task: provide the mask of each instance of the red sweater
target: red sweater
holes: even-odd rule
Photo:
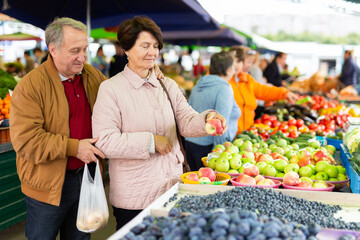
[[[64,88],[68,101],[70,113],[69,120],[70,134],[70,138],[77,139],[82,140],[80,139],[92,138],[91,113],[90,107],[83,84],[81,80],[81,75],[76,75],[74,80],[70,79],[62,81]],[[67,169],[76,169],[84,166],[84,162],[75,157],[68,157]]]

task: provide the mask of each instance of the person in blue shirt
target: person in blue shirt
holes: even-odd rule
[[[92,59],[92,66],[93,66],[98,69],[106,76],[109,76],[107,75],[108,67],[108,62],[107,64],[106,58],[104,54],[102,46],[100,46],[97,51],[97,53],[94,59]]]
[[[352,50],[346,50],[344,53],[344,62],[342,68],[341,74],[339,77],[340,82],[339,84],[341,89],[348,86],[353,85],[354,87],[357,83],[357,68],[356,64],[352,58],[353,52]]]
[[[227,141],[231,141],[235,138],[238,126],[237,122],[241,114],[239,107],[235,101],[233,91],[231,86],[228,82],[234,74],[234,57],[228,52],[215,53],[211,58],[209,74],[200,79],[192,90],[189,100],[189,104],[198,112],[202,112],[207,109],[213,109],[223,116],[225,117],[228,128],[226,132],[221,136],[212,136],[208,135],[204,137],[191,137],[185,138],[185,147],[187,160],[192,171],[195,171],[202,167],[201,158],[207,155],[212,150],[215,145],[223,143]]]

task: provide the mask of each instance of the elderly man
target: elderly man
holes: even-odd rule
[[[17,155],[17,170],[21,183],[22,191],[25,195],[25,202],[27,207],[26,234],[27,239],[55,239],[59,231],[61,239],[90,239],[90,234],[77,231],[76,222],[79,198],[84,165],[97,161],[97,156],[104,158],[103,153],[92,145],[98,140],[92,138],[91,115],[100,83],[107,78],[100,71],[85,63],[88,44],[86,30],[86,26],[81,22],[68,18],[57,18],[46,29],[45,33],[49,54],[47,61],[25,76],[15,89],[12,98],[12,105],[10,121],[11,126],[10,131],[12,142]]]

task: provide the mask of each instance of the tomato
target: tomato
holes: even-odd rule
[[[323,124],[319,124],[318,127],[318,131],[324,131],[325,129],[325,125]]]
[[[283,132],[283,135],[286,137],[290,136],[289,135],[289,133],[287,132]]]
[[[287,131],[289,127],[290,126],[286,125],[281,124],[279,127],[279,130],[283,132],[287,132]]]
[[[288,125],[291,126],[295,126],[297,122],[296,119],[289,119],[288,121]]]
[[[266,132],[261,133],[261,136],[262,138],[267,140],[269,137],[269,133],[265,131]]]
[[[278,120],[274,120],[276,121],[273,121],[271,127],[273,128],[281,125],[281,124]]]
[[[318,129],[318,125],[316,123],[312,123],[307,127],[311,130],[313,130]]]
[[[261,120],[262,119],[256,119],[255,122],[255,124],[258,124],[262,123]]]
[[[258,133],[258,129],[254,127],[250,127],[248,130],[248,132],[253,131],[255,135],[256,134]]]
[[[299,136],[299,135],[298,131],[294,130],[292,131],[290,131],[288,137],[293,138],[295,138]]]
[[[264,120],[263,123],[264,125],[268,125],[270,128],[272,126],[272,122],[269,120]]]
[[[261,118],[263,124],[265,120],[269,120],[270,116],[267,114],[264,114]]]
[[[298,128],[299,128],[303,126],[304,126],[304,121],[302,119],[298,119],[296,122],[297,129]]]
[[[268,120],[270,120],[272,122],[277,121],[277,117],[273,115],[271,115]]]

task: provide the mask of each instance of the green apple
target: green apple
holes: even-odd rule
[[[230,169],[227,173],[231,173],[238,174],[239,172],[238,171],[234,169]]]
[[[276,168],[275,170],[274,166],[270,165],[268,165],[264,167],[263,171],[263,175],[273,177],[277,176],[276,175]]]
[[[309,146],[305,148],[310,154],[311,154],[316,150],[312,147]]]
[[[331,177],[331,179],[330,177],[328,181],[340,181],[336,178]]]
[[[275,177],[283,178],[285,174],[286,173],[278,172]]]
[[[300,150],[299,149],[299,145],[295,143],[291,144],[292,149],[296,151]]]
[[[273,165],[277,171],[282,172],[284,172],[284,169],[287,164],[288,164],[287,161],[286,161],[282,159],[278,159],[274,161],[273,164]]]
[[[308,183],[313,184],[314,183],[312,179],[308,177],[301,177],[300,180],[303,181],[310,182]]]
[[[216,171],[221,172],[225,172],[229,171],[230,167],[229,161],[226,159],[221,159],[219,158],[216,162],[215,167]]]
[[[317,181],[313,184],[314,189],[315,188],[328,188],[328,186],[326,182],[321,180]]]
[[[315,175],[316,173],[316,169],[314,164],[308,164],[307,166],[311,168],[312,170],[312,174],[310,175]]]
[[[264,162],[259,162],[257,163],[256,164],[257,168],[258,166],[259,172],[262,176],[263,173],[263,170],[265,166],[266,166],[268,165]]]
[[[297,153],[293,150],[288,150],[290,151],[285,152],[284,156],[288,158],[289,159],[293,158],[291,157],[293,156]]]
[[[255,164],[256,163],[254,159],[246,158],[241,158],[242,164],[244,164],[248,162],[253,163],[251,164]]]
[[[346,175],[346,169],[342,166],[338,165],[340,166],[336,166],[338,170],[339,175],[340,174],[342,174]]]
[[[316,175],[311,175],[309,178],[313,180],[317,180],[316,177]]]
[[[254,145],[253,143],[253,148],[260,148],[260,143],[255,143]]]
[[[267,148],[263,148],[261,152],[261,153],[266,154],[271,154],[272,153],[271,149]]]
[[[265,142],[261,142],[260,144],[260,148],[268,148],[268,144]]]
[[[272,151],[275,152],[276,152],[282,155],[284,155],[284,153],[285,153],[283,148],[279,147],[277,147]],[[281,139],[279,140],[283,140],[285,139]]]
[[[341,173],[339,173],[337,177],[337,178],[339,181],[343,181],[347,180],[346,175],[345,175]]]
[[[338,168],[336,166],[332,165],[328,166],[327,168],[325,168],[324,172],[328,174],[329,178],[335,178],[337,177],[339,172],[338,173]]]
[[[274,144],[270,144],[269,148],[273,153],[274,149],[278,146]]]
[[[214,149],[217,149],[218,148],[222,150],[223,152],[225,149],[225,147],[221,144],[219,144],[215,146]]]
[[[233,141],[233,145],[234,145],[240,149],[241,145],[245,142],[241,139],[237,139]]]
[[[224,152],[220,154],[219,158],[226,159],[228,160],[232,158],[232,157],[231,153],[227,152]]]
[[[230,165],[231,169],[238,169],[240,168],[242,164],[241,157],[240,155],[238,155],[234,156],[234,157],[230,159]]]
[[[276,144],[278,146],[282,148],[286,146],[287,146],[287,141],[286,140],[281,138],[281,139],[278,140]]]
[[[325,146],[325,148],[330,155],[334,155],[336,151],[336,148],[332,145],[329,145]]]
[[[254,146],[252,152],[254,153],[259,151],[259,149],[255,147]]]
[[[329,178],[328,174],[324,172],[318,172],[316,175],[316,180],[328,180]]]
[[[253,148],[252,150],[252,143],[250,141],[246,141],[241,145],[240,150],[241,151],[252,152]]]
[[[311,141],[309,144],[309,146],[315,149],[321,148],[320,147],[321,145],[319,141]]]
[[[239,153],[239,148],[237,146],[233,145],[232,145],[228,147],[224,150],[232,153]]]
[[[238,170],[239,173],[243,173],[244,171],[244,167],[242,165]]]
[[[215,165],[218,158],[211,158],[209,162],[208,161],[208,166],[214,170],[215,170]]]
[[[316,163],[315,168],[315,169],[317,173],[322,172],[324,172],[326,168],[330,165],[328,162],[324,161],[320,161]]]
[[[294,163],[289,163],[291,164],[286,165],[284,169],[284,173],[291,172],[289,171],[293,171],[297,173],[298,173],[299,169],[299,168],[298,164]]]
[[[299,175],[303,177],[311,177],[309,176],[313,175],[313,171],[311,167],[307,166],[303,166],[305,167],[301,167],[299,170]]]
[[[265,162],[267,165],[273,165],[274,161],[272,158],[267,159]]]

